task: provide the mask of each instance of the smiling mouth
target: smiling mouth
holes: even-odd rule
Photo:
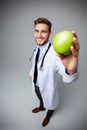
[[[42,41],[44,39],[42,38],[37,38],[36,40],[38,41]]]

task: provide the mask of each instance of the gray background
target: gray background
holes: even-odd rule
[[[37,130],[42,130],[40,129],[49,130],[79,130],[86,127],[87,111],[87,94],[86,96],[87,90],[87,84],[86,80],[87,80],[86,74],[87,68],[87,60],[86,55],[87,51],[87,38],[86,40],[87,34],[87,1],[83,0],[79,1],[80,0],[55,0],[51,1],[49,0],[43,1],[39,0],[31,1],[11,1],[7,1],[3,0],[3,2],[0,2],[0,41],[0,130],[30,130],[28,129]],[[47,17],[53,23],[52,30],[52,35],[50,39],[52,41],[54,34],[60,31],[65,30],[75,30],[78,35],[80,45],[79,66],[79,72],[80,76],[78,80],[73,83],[69,84],[63,84],[62,79],[58,74],[59,85],[59,89],[60,105],[58,109],[54,114],[48,126],[44,128],[41,125],[42,121],[45,116],[46,112],[35,114],[31,113],[32,108],[38,104],[38,100],[34,101],[32,93],[32,88],[31,83],[29,80],[29,71],[31,66],[31,62],[29,62],[29,57],[31,56],[35,43],[33,33],[33,21],[38,17]]]

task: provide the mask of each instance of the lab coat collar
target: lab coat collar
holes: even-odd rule
[[[48,41],[47,43],[42,46],[39,46],[40,50],[40,56],[39,60],[41,60],[45,53],[48,47],[50,42]]]

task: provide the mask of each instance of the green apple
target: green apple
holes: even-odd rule
[[[56,52],[61,54],[68,55],[69,55],[71,51],[70,52],[70,48],[73,44],[73,35],[71,31],[63,31],[58,33],[54,36],[53,41],[53,47]]]

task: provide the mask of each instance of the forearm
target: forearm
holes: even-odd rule
[[[67,69],[65,69],[67,74],[71,75],[77,72],[78,68],[78,58],[74,58],[73,62],[70,63],[72,64],[68,64],[70,65],[65,68]]]
[[[73,70],[70,70],[66,68],[65,70],[66,74],[71,75],[75,74],[77,72],[77,68]]]

